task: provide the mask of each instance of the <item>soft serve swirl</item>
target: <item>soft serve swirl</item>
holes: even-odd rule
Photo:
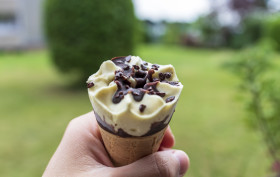
[[[111,60],[103,62],[98,72],[90,76],[87,82],[88,86],[88,91],[90,99],[99,123],[106,124],[105,128],[111,132],[123,136],[144,136],[155,133],[165,127],[169,122],[173,113],[181,91],[183,87],[176,75],[174,67],[171,65],[161,65],[153,64],[143,61],[140,57],[130,56],[124,57],[116,57]]]

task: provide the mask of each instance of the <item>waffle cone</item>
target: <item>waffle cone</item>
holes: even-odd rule
[[[166,128],[165,128],[158,132],[152,135],[143,137],[126,137],[126,138],[115,135],[107,131],[100,127],[99,127],[104,144],[107,151],[110,157],[115,166],[123,166],[131,163],[143,157],[151,154],[157,151],[158,151],[159,148],[165,133]]]

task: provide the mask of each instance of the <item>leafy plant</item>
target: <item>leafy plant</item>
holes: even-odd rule
[[[280,27],[280,14],[274,14],[274,15],[270,17],[267,21],[266,25],[266,29],[267,37],[273,41],[275,43],[273,43],[276,50],[280,51],[280,35],[279,31]]]
[[[253,127],[261,132],[264,141],[267,147],[269,153],[271,157],[275,163],[279,163],[280,155],[280,90],[279,65],[277,65],[277,61],[272,60],[271,50],[269,48],[263,47],[252,47],[247,49],[243,51],[230,62],[226,63],[226,67],[230,69],[235,75],[239,77],[241,81],[240,85],[240,89],[245,93],[247,100],[246,108],[249,114],[248,119],[247,119]],[[279,168],[275,170],[280,176],[280,170]]]
[[[63,72],[78,71],[81,75],[81,79],[85,80],[89,75],[94,73],[99,67],[102,61],[117,56],[128,55],[133,53],[134,43],[134,27],[135,19],[133,7],[131,0],[122,0],[118,1],[104,0],[47,0],[45,6],[45,27],[49,46],[52,58],[56,66]]]

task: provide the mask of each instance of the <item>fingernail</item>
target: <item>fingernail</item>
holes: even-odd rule
[[[179,175],[181,176],[185,174],[188,168],[189,164],[189,158],[186,153],[180,150],[175,150],[177,151],[174,151],[173,155],[174,153],[174,155],[178,160],[180,164],[180,166]]]

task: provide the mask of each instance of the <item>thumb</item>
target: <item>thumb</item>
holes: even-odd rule
[[[149,177],[179,177],[183,176],[185,172],[186,172],[189,165],[189,159],[188,157],[183,151],[179,150],[166,150],[164,151],[160,151],[148,156],[141,159],[131,164],[122,167],[116,168],[115,169],[114,175],[116,176],[129,177],[144,177],[142,176]]]

